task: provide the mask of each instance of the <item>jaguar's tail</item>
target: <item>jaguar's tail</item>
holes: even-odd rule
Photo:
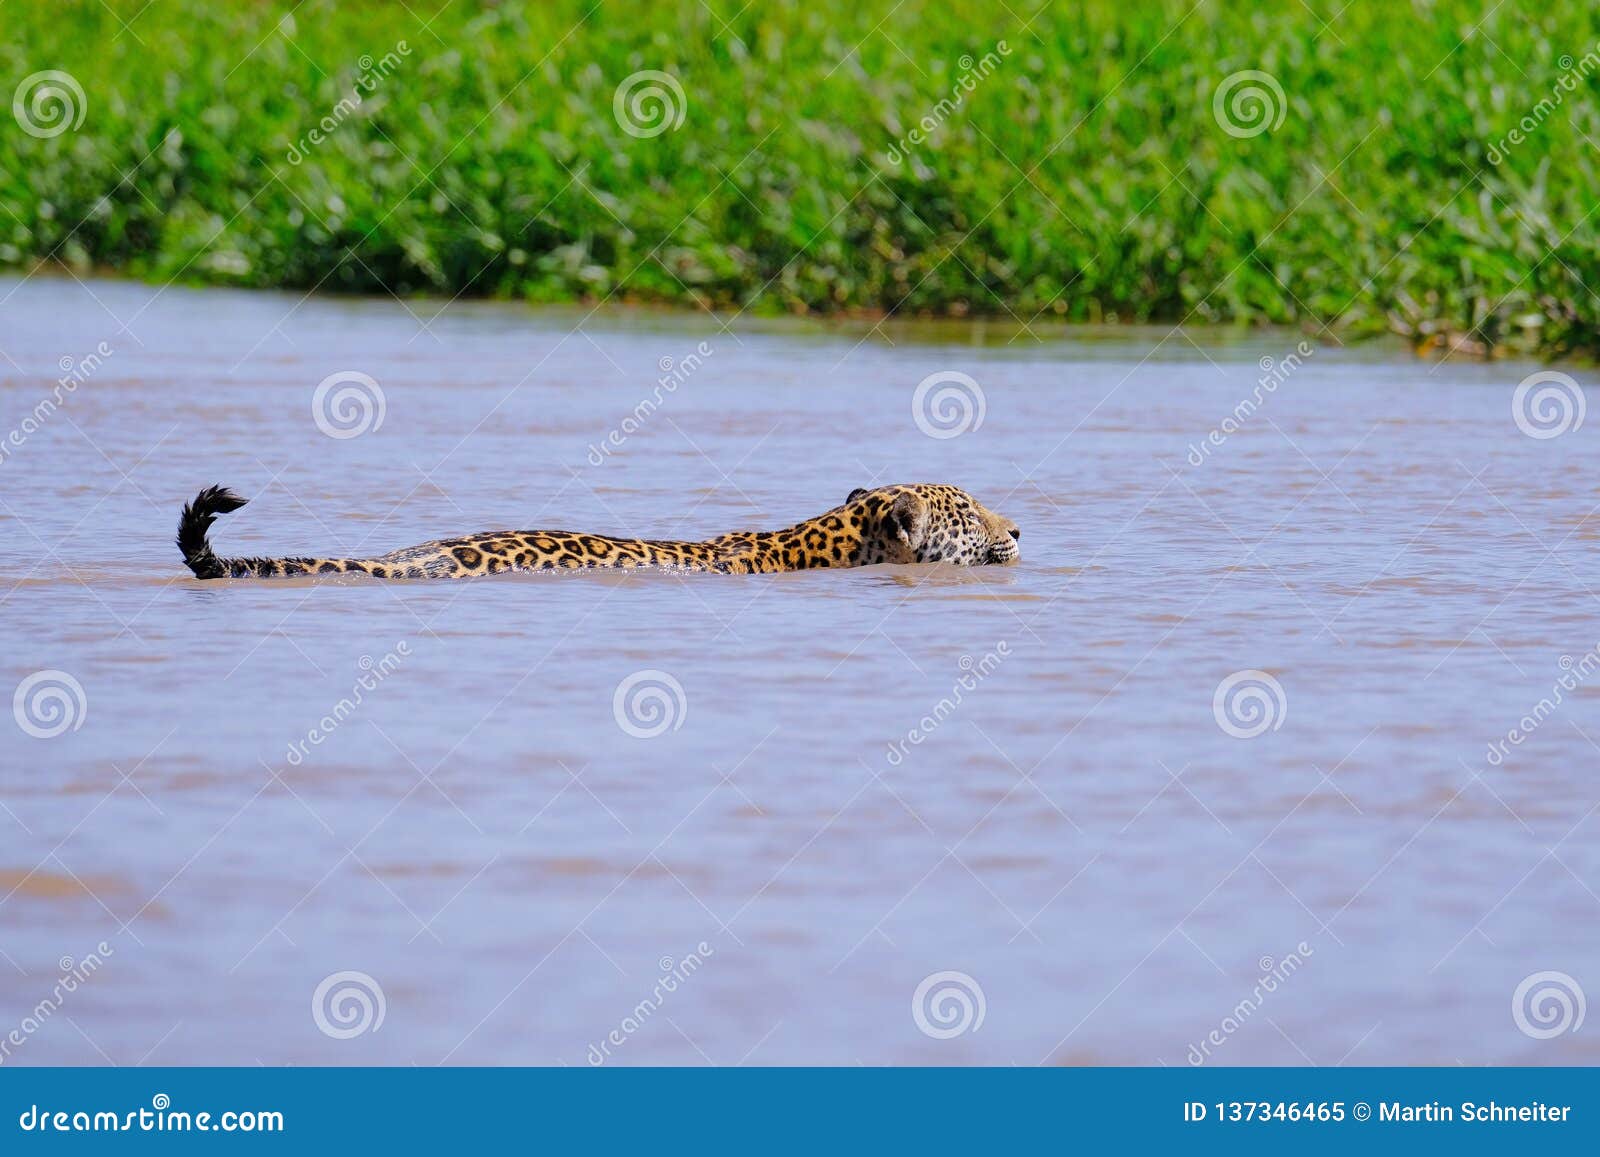
[[[186,564],[199,579],[225,578],[231,571],[229,561],[218,558],[214,553],[208,539],[208,531],[218,515],[235,511],[248,501],[222,486],[211,486],[199,492],[193,501],[184,507],[180,517],[176,541]]]
[[[176,541],[189,568],[200,579],[291,576],[313,574],[364,573],[387,578],[390,567],[377,565],[380,559],[282,557],[276,558],[220,558],[214,554],[208,539],[208,531],[217,516],[237,510],[248,502],[225,487],[213,486],[203,490],[181,512]]]

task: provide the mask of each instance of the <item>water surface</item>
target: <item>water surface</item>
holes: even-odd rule
[[[1513,993],[1532,974],[1555,970],[1600,993],[1600,677],[1584,659],[1600,640],[1594,428],[1535,440],[1513,422],[1512,389],[1536,366],[1421,362],[1395,351],[1318,348],[1218,445],[1201,445],[1293,350],[1298,334],[1223,340],[1161,330],[1105,335],[842,330],[657,315],[339,300],[35,278],[0,282],[0,426],[18,432],[0,465],[5,694],[40,672],[66,673],[67,721],[26,715],[0,729],[0,1037],[93,953],[100,966],[4,1057],[5,1063],[776,1064],[1595,1063],[1595,1032],[1530,1036],[1513,1017]],[[1005,569],[882,568],[775,576],[504,576],[465,583],[195,582],[171,543],[179,505],[205,484],[226,483],[253,500],[212,532],[222,554],[372,554],[459,531],[556,526],[666,538],[782,526],[837,504],[856,486],[918,479],[956,483],[1023,526],[1021,564]],[[929,437],[912,413],[917,383],[947,370],[969,375],[983,391],[982,423],[955,437]],[[376,381],[385,405],[358,437],[329,437],[312,409],[317,383],[348,371]],[[347,1038],[331,992],[351,970],[382,991],[383,1021]],[[33,421],[64,372],[85,379]]]

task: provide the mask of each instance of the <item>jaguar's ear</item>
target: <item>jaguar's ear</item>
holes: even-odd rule
[[[870,492],[865,488],[856,488],[850,492],[846,499],[846,505],[852,503]]]
[[[926,502],[915,493],[907,491],[896,497],[885,516],[887,526],[896,537],[914,551],[920,548],[926,536],[929,519],[929,510]]]

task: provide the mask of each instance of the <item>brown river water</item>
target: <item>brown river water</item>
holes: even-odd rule
[[[662,314],[314,298],[39,278],[0,280],[0,611],[11,713],[0,733],[0,1064],[1564,1064],[1600,1062],[1600,1033],[1578,1030],[1585,994],[1600,994],[1600,571],[1599,420],[1577,423],[1587,370],[1517,389],[1538,366],[1419,361],[1393,348],[1296,347],[1300,335],[799,325]],[[501,576],[466,582],[194,581],[171,541],[180,504],[220,482],[253,499],[211,532],[220,554],[371,554],[463,531],[559,527],[660,538],[783,526],[836,505],[858,485],[953,482],[1022,526],[1022,560],[1009,568],[879,567],[770,576],[615,574]]]

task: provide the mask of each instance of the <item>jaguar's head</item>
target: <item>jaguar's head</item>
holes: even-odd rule
[[[853,525],[859,517],[866,561],[900,563],[944,562],[959,565],[1009,564],[1018,560],[1020,531],[1015,522],[982,506],[965,491],[950,485],[924,483],[852,490],[844,507]]]

